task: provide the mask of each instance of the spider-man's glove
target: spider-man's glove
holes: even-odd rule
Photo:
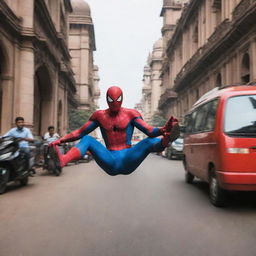
[[[177,119],[172,116],[169,118],[169,119],[162,128],[160,128],[162,134],[164,135],[171,132],[172,129],[175,124],[178,124],[178,119]]]

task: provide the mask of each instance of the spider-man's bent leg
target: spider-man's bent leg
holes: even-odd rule
[[[164,148],[162,145],[161,139],[157,138],[147,138],[138,143],[134,147],[125,149],[118,151],[110,151],[104,147],[104,146],[91,136],[84,136],[80,141],[73,149],[77,151],[80,156],[84,156],[88,150],[90,151],[98,165],[107,173],[112,176],[120,174],[124,174],[126,175],[132,173],[141,163],[146,157],[149,153],[154,152],[161,152]]]
[[[122,174],[129,174],[133,172],[142,162],[148,155],[149,153],[154,152],[159,152],[163,151],[165,147],[162,144],[162,140],[159,138],[146,138],[141,141],[131,148],[127,149],[126,150],[124,157],[123,155],[122,164]]]
[[[88,135],[83,137],[80,141],[75,147],[80,151],[82,157],[83,156],[84,156],[88,150],[90,151],[98,165],[106,172],[110,175],[114,176],[115,175],[120,174],[116,169],[116,160],[109,150],[94,138]]]

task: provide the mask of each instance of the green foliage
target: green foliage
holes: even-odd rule
[[[75,109],[73,108],[69,110],[69,129],[68,127],[69,132],[70,132],[79,128],[85,124],[87,122],[91,115],[95,110],[96,109],[91,109],[87,110]]]
[[[166,121],[166,119],[162,116],[159,114],[154,114],[152,118],[152,125],[155,127],[160,127],[164,126],[164,125]]]

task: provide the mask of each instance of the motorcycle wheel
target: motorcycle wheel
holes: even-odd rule
[[[5,192],[7,185],[7,184],[9,180],[10,171],[9,170],[4,168],[0,168],[1,175],[0,176],[0,194],[3,194]]]
[[[62,170],[61,168],[56,167],[54,171],[55,176],[59,176],[61,174]]]

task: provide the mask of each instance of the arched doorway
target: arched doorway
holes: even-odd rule
[[[245,53],[242,60],[241,77],[241,81],[244,83],[249,83],[250,81],[250,57],[248,53]]]
[[[62,116],[63,112],[62,107],[62,102],[63,101],[59,100],[58,105],[58,111],[57,124],[57,128],[58,134],[61,134],[62,132]]]
[[[45,66],[41,66],[36,70],[34,82],[34,134],[37,135],[43,135],[47,130],[48,125],[52,125],[51,121],[52,105],[52,84],[50,75],[48,70]]]

